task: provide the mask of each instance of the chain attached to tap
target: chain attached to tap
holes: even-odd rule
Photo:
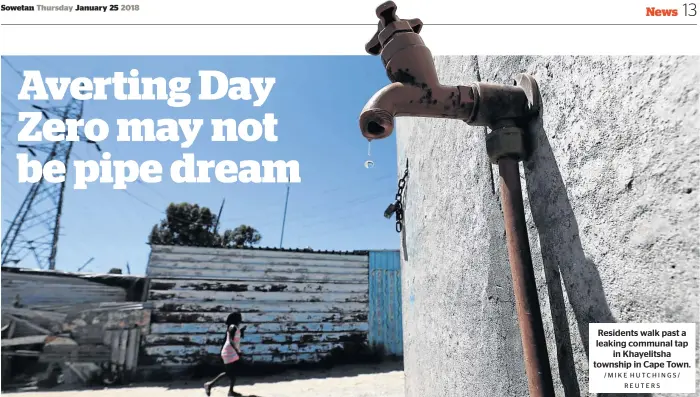
[[[384,213],[385,218],[390,219],[393,214],[397,215],[396,216],[396,231],[400,233],[403,229],[404,212],[402,200],[405,186],[409,171],[408,166],[408,159],[406,163],[406,168],[403,177],[399,179],[398,184],[397,192],[395,198],[395,202],[390,204],[387,208]]]

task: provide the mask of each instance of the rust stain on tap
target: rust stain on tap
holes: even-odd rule
[[[505,121],[519,123],[530,119],[539,112],[539,108],[531,103],[531,93],[527,92],[528,81],[516,81],[513,86],[499,84],[477,83],[461,86],[448,86],[440,84],[432,55],[419,34],[423,25],[420,19],[402,20],[396,16],[396,5],[389,1],[377,7],[377,15],[379,19],[377,31],[364,48],[370,55],[380,55],[388,77],[392,82],[374,94],[362,110],[359,121],[362,135],[369,140],[387,138],[393,131],[395,117],[402,116],[459,119],[473,126],[486,126],[497,129]]]
[[[398,116],[445,118],[461,119],[467,121],[472,119],[475,106],[474,88],[469,86],[444,86],[440,84],[430,50],[426,47],[419,34],[423,25],[420,19],[402,20],[396,16],[396,5],[390,1],[379,6],[376,13],[379,18],[378,30],[366,46],[366,51],[372,55],[381,55],[388,76],[392,83],[378,91],[366,104],[360,116],[360,127],[363,135],[368,139],[381,139],[390,136],[394,127],[394,118]]]
[[[359,121],[362,135],[370,140],[388,137],[393,132],[395,116],[460,119],[473,126],[488,126],[491,131],[486,136],[486,150],[492,162],[498,164],[501,178],[501,190],[509,258],[511,266],[517,312],[521,333],[526,371],[531,397],[551,397],[555,395],[533,269],[527,234],[518,167],[518,163],[528,158],[528,149],[525,132],[530,122],[540,113],[541,100],[536,80],[531,75],[517,74],[512,85],[476,82],[467,86],[446,86],[440,84],[432,55],[419,35],[423,23],[418,19],[403,20],[396,17],[396,5],[390,1],[377,7],[378,31],[365,47],[370,55],[380,55],[391,83],[375,93],[362,110]]]

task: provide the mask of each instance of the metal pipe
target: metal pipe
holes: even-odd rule
[[[423,24],[419,19],[403,20],[396,15],[396,5],[390,0],[377,8],[376,13],[379,20],[377,32],[365,47],[370,55],[380,55],[391,83],[376,93],[365,106],[360,116],[360,129],[364,137],[371,140],[385,138],[392,134],[395,116],[406,116],[460,119],[473,126],[487,126],[492,131],[486,135],[486,150],[492,163],[499,165],[501,196],[505,222],[507,246],[512,275],[530,397],[554,397],[554,390],[527,233],[519,171],[519,161],[526,160],[528,152],[525,142],[525,132],[530,122],[540,115],[541,100],[537,83],[533,77],[525,74],[516,74],[513,86],[509,85],[477,82],[466,86],[444,86],[440,84],[431,53],[419,36]]]
[[[517,313],[521,336],[530,397],[554,397],[555,395],[539,303],[527,231],[519,171],[519,161],[511,157],[503,157],[498,160],[500,179],[500,192],[503,209],[507,248],[511,269]]]
[[[432,85],[425,83],[419,86],[401,82],[394,82],[381,89],[367,102],[360,116],[360,127],[363,134],[367,139],[381,139],[391,135],[394,128],[394,117],[403,116],[471,120],[475,107],[475,95],[473,87],[463,86],[443,86],[439,84]],[[415,76],[404,73],[403,78],[415,80]]]

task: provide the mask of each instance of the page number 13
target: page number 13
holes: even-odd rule
[[[685,3],[687,4],[683,4],[684,11],[684,15],[687,16],[696,16],[696,4],[694,3]]]

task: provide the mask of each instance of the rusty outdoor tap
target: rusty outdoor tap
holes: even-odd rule
[[[378,30],[365,48],[370,55],[380,55],[391,83],[376,93],[365,106],[360,117],[360,127],[363,135],[368,139],[379,139],[387,137],[392,133],[395,116],[431,117],[470,120],[474,109],[474,95],[472,87],[460,86],[443,86],[439,82],[431,52],[425,45],[419,34],[423,25],[420,19],[402,20],[396,16],[397,7],[391,0],[378,7],[376,13],[379,19]]]
[[[365,48],[370,55],[380,55],[391,83],[378,91],[367,103],[361,113],[359,122],[362,135],[369,140],[386,138],[391,135],[394,127],[394,117],[403,116],[459,119],[476,126],[487,126],[495,130],[520,125],[521,121],[530,119],[540,111],[536,99],[538,95],[536,83],[529,75],[517,75],[513,86],[487,83],[476,83],[465,86],[446,86],[440,84],[432,55],[419,34],[423,26],[420,19],[401,20],[396,14],[397,7],[391,0],[377,7],[376,13],[379,19],[378,30]]]
[[[396,5],[389,1],[378,7],[376,13],[379,19],[377,32],[366,46],[366,51],[372,55],[380,55],[391,83],[378,91],[363,108],[359,121],[362,135],[369,140],[388,137],[393,132],[395,116],[446,118],[462,120],[473,126],[486,126],[491,130],[485,135],[486,152],[492,163],[498,164],[502,207],[515,298],[530,396],[535,397],[555,396],[538,296],[528,239],[519,173],[519,162],[527,159],[532,145],[526,144],[526,132],[541,113],[541,99],[536,79],[523,73],[514,76],[513,85],[475,82],[466,86],[445,86],[440,84],[432,55],[419,35],[423,25],[419,19],[403,20],[396,16]],[[403,230],[403,204],[401,200],[405,179],[400,179],[396,203],[389,206],[385,212],[385,218],[396,213],[398,233]]]

